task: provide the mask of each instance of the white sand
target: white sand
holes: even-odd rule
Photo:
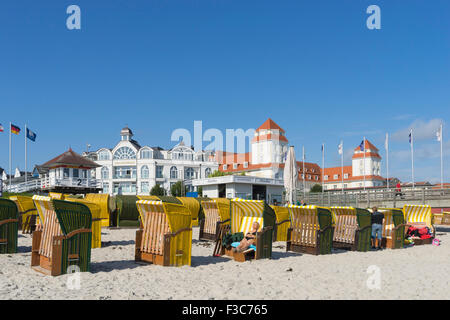
[[[202,299],[450,299],[450,227],[439,226],[437,236],[442,241],[441,246],[424,245],[405,249],[361,253],[340,250],[330,255],[316,256],[285,253],[285,244],[280,242],[274,243],[273,259],[239,263],[224,257],[216,258],[211,256],[213,243],[193,241],[192,266],[178,268],[136,264],[134,260],[134,247],[135,229],[110,230],[103,229],[102,241],[106,242],[104,248],[92,250],[91,273],[81,273],[81,288],[77,290],[69,290],[66,285],[68,275],[53,277],[41,274],[31,269],[30,265],[31,253],[31,235],[19,235],[19,253],[12,255],[0,255],[0,299]],[[372,265],[379,266],[381,275],[381,290],[369,289],[366,284],[369,275],[366,270]],[[198,228],[194,228],[194,239],[198,239]]]

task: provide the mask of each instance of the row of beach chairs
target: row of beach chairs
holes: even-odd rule
[[[286,251],[314,254],[327,254],[332,252],[332,248],[346,248],[357,251],[368,251],[370,247],[371,226],[370,221],[370,210],[347,207],[292,206],[287,207],[269,206],[265,201],[234,199],[211,199],[200,201],[192,199],[175,200],[170,197],[143,197],[134,203],[139,214],[139,227],[136,232],[135,251],[135,260],[166,266],[191,265],[192,229],[194,215],[200,228],[199,239],[215,242],[213,256],[228,256],[237,261],[272,258],[272,243],[276,241],[286,241]],[[17,236],[20,225],[23,233],[33,233],[31,266],[38,271],[52,275],[65,274],[71,265],[77,265],[80,271],[89,271],[91,248],[101,248],[101,228],[106,218],[105,211],[101,206],[101,201],[71,197],[53,197],[35,196],[31,198],[17,196],[10,200],[0,199],[0,253],[17,253]],[[408,205],[401,209],[381,209],[385,215],[383,230],[383,245],[388,248],[402,248],[406,230],[409,225],[428,226],[435,233],[430,206],[416,206]],[[253,222],[257,222],[261,226],[256,235],[255,247],[244,252],[233,252],[224,240],[228,235],[245,234],[251,229]],[[416,244],[431,243],[432,238],[428,240]]]

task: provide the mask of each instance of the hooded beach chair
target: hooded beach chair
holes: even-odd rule
[[[290,251],[317,255],[322,254],[328,254],[332,252],[333,236],[333,230],[332,215],[330,209],[316,206],[303,206],[289,205],[288,209],[290,215],[291,225],[289,229],[288,228],[286,251]]]
[[[109,194],[97,194],[91,193],[86,195],[84,199],[89,202],[92,203],[96,204],[100,207],[100,211],[101,227],[108,227],[110,224],[110,214],[112,210],[110,206],[111,202]]]
[[[441,224],[444,225],[450,225],[450,212],[443,212],[442,215],[443,215],[442,217]]]
[[[291,224],[290,216],[288,208],[283,206],[277,206],[271,205],[270,207],[274,210],[276,217],[276,222],[274,226],[274,234],[273,241],[283,241],[283,242],[288,240],[287,234]]]
[[[384,218],[382,228],[382,241],[381,246],[387,248],[394,249],[403,248],[405,235],[405,229],[408,227],[405,223],[403,212],[401,209],[389,208],[381,208],[377,210],[384,214]]]
[[[364,209],[349,207],[331,207],[332,217],[334,226],[333,245],[334,248],[345,248],[354,251],[362,251],[364,252],[369,250],[371,245],[371,215],[369,211]]]
[[[18,235],[19,215],[17,205],[12,200],[4,199],[0,198],[0,254],[17,253]]]
[[[16,195],[18,196],[10,196],[9,198],[16,203],[19,211],[19,229],[21,229],[23,234],[31,234],[35,230],[36,226],[37,210],[31,197],[26,196],[22,196]]]
[[[116,209],[114,211],[111,215],[111,226],[119,228],[130,227],[139,227],[140,223],[139,217],[139,213],[136,206],[136,202],[138,199],[138,197],[133,195],[118,195],[114,197],[115,201],[115,205]]]
[[[241,262],[252,259],[258,259],[271,258],[272,256],[273,228],[276,220],[275,211],[267,204],[263,201],[257,200],[245,200],[236,198],[231,200],[231,221],[229,227],[229,231],[226,235],[226,228],[223,237],[227,237],[229,233],[231,240],[238,235],[242,239],[252,228],[253,222],[259,222],[260,228],[256,234],[256,240],[253,248],[250,248],[244,252],[233,252],[232,248],[229,246],[223,248],[224,253],[228,256],[233,257],[235,261]],[[223,241],[223,239],[218,238],[217,241]]]
[[[136,204],[142,223],[142,227],[136,231],[135,261],[142,261],[164,266],[174,266],[191,265],[192,231],[191,224],[192,226],[191,212],[184,206],[180,204],[159,201],[143,200],[138,200]]]
[[[89,208],[85,205],[80,203],[58,200],[53,200],[49,197],[35,196],[33,198],[39,214],[40,225],[33,233],[31,266],[37,271],[50,275],[55,276],[67,273],[70,266],[77,266],[82,273],[90,270],[92,232],[91,228],[92,222],[92,216]]]
[[[211,240],[216,241],[221,229],[225,225],[229,225],[230,221],[230,199],[218,198],[217,199],[202,201],[201,205],[203,209],[204,217],[200,222],[199,239],[202,240]]]
[[[432,237],[427,239],[422,239],[414,238],[414,245],[431,244],[435,236],[435,228],[433,223],[432,218],[431,206],[427,205],[404,205],[403,209],[404,219],[405,217],[405,222],[408,226],[412,226],[420,228],[423,227],[429,227]]]

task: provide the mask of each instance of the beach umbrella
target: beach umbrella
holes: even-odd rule
[[[289,203],[294,204],[295,199],[295,195],[298,177],[298,174],[296,161],[294,147],[290,145],[286,158],[283,176],[284,178],[284,185],[286,192],[286,198]]]

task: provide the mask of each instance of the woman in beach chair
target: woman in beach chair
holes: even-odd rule
[[[37,210],[31,197],[26,196],[22,196],[16,195],[18,196],[10,196],[9,199],[15,202],[19,210],[19,229],[21,229],[23,234],[31,234],[35,230],[36,226]]]
[[[412,239],[415,245],[431,244],[435,236],[435,228],[432,220],[431,206],[427,205],[405,205],[403,209],[404,216],[406,224],[410,227],[418,229],[417,234],[422,234],[422,236],[413,236]],[[428,232],[422,232],[426,228]]]
[[[13,201],[5,199],[0,199],[0,254],[17,253],[18,233],[19,216],[18,209],[16,205]]]
[[[214,250],[214,255],[221,255],[225,254],[228,256],[233,257],[235,261],[241,262],[252,259],[256,259],[271,258],[272,254],[273,228],[276,218],[275,214],[272,208],[263,201],[253,200],[233,199],[231,202],[231,225],[225,226],[223,236],[217,239],[216,246]],[[254,222],[258,222],[259,228],[255,235],[256,239],[254,243],[254,247],[249,247],[245,252],[233,252],[232,247],[232,243],[241,241],[248,232],[255,232],[251,230],[254,226]],[[221,249],[217,250],[219,242],[221,245]]]
[[[252,225],[252,229],[248,232],[247,232],[242,240],[238,243],[236,242],[231,244],[233,246],[232,250],[234,253],[239,252],[243,252],[250,248],[254,250],[256,249],[255,243],[256,239],[256,235],[259,230],[260,230],[260,226],[258,222],[254,221]]]
[[[49,275],[56,276],[63,274],[70,273],[72,267],[76,270],[87,273],[90,269],[91,252],[92,230],[92,216],[88,207],[84,204],[60,200],[53,200],[48,197],[34,196],[33,199],[38,210],[40,223],[39,227],[33,232],[31,265],[35,270]]]
[[[330,210],[331,209],[313,206],[303,206],[291,205],[288,207],[291,221],[291,226],[288,231],[286,251],[290,251],[317,255],[322,254],[330,254],[332,249],[333,233],[332,215]]]
[[[192,226],[191,212],[184,206],[180,204],[158,201],[144,200],[140,200],[136,202],[142,223],[142,227],[136,231],[135,261],[142,261],[164,266],[174,266],[191,265],[192,231],[191,224]]]
[[[331,207],[333,222],[335,226],[333,238],[333,248],[342,248],[349,249],[353,251],[360,251],[364,252],[370,250],[371,236],[371,215],[368,210],[364,209],[349,207]]]
[[[199,221],[200,228],[199,233],[199,240],[211,240],[216,241],[220,233],[221,235],[221,228],[225,225],[229,225],[230,221],[230,200],[228,199],[218,198],[213,200],[202,201],[201,207],[203,208],[204,218]]]

